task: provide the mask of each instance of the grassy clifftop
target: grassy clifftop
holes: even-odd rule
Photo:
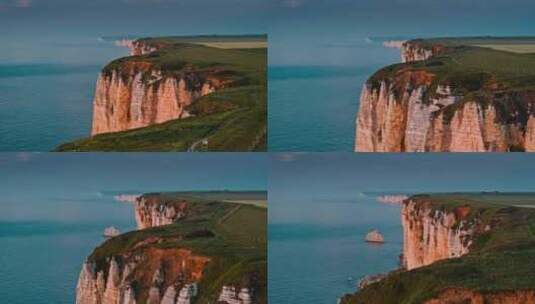
[[[151,38],[143,38],[136,41],[138,42],[153,47],[160,48],[184,43],[218,47],[223,48],[267,48],[267,35],[199,35],[197,36],[174,36]]]
[[[496,92],[535,89],[535,38],[530,37],[522,38],[507,38],[477,37],[475,38],[456,38],[420,39],[408,41],[407,44],[418,48],[429,50],[433,48],[440,50],[438,53],[426,60],[391,65],[380,70],[369,79],[368,83],[377,86],[382,80],[392,84],[403,74],[413,72],[426,72],[432,79],[430,91],[434,91],[439,84],[450,85],[456,93],[467,97],[483,96],[489,92]]]
[[[129,74],[132,70],[159,71],[164,76],[179,77],[187,72],[208,75],[226,84],[223,88],[198,99],[185,109],[194,116],[136,129],[99,135],[63,144],[57,147],[56,151],[266,151],[267,142],[267,59],[266,36],[259,36],[228,36],[176,37],[150,38],[138,40],[144,43],[158,45],[158,50],[148,54],[121,58],[111,62],[103,69],[103,73],[117,72]],[[151,73],[145,73],[147,81],[157,85],[157,80],[151,78]]]
[[[261,198],[266,196],[265,192],[182,192],[178,193],[155,193],[144,195],[148,198],[164,201],[168,204],[187,202],[188,206],[187,216],[179,221],[173,224],[131,232],[112,238],[94,250],[89,260],[95,262],[104,269],[109,258],[117,256],[133,256],[142,254],[150,250],[158,249],[181,248],[191,250],[193,254],[210,258],[199,285],[199,296],[195,298],[195,303],[215,303],[223,285],[253,285],[258,303],[267,303],[267,210],[253,205],[223,202],[222,200],[248,198]],[[149,288],[140,282],[140,290]]]
[[[535,210],[535,194],[529,193],[514,194],[510,193],[489,193],[473,194],[448,194],[422,195],[412,198],[418,202],[439,210],[452,210],[459,207],[470,208],[469,216],[478,221],[481,228],[477,231],[468,255],[458,258],[439,261],[428,266],[409,271],[398,271],[391,274],[384,280],[370,285],[352,295],[348,295],[343,298],[343,303],[394,303],[398,304],[409,303],[422,303],[435,297],[447,289],[459,289],[474,291],[484,294],[497,294],[503,292],[535,290]]]

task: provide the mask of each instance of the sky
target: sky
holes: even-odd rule
[[[532,16],[535,9],[535,2],[530,0],[303,0],[71,0],[0,0],[0,35],[4,38],[0,58],[17,62],[15,54],[23,49],[33,49],[36,56],[40,53],[54,51],[46,49],[48,44],[61,43],[83,44],[87,47],[97,37],[107,35],[138,35],[143,36],[209,34],[268,33],[270,45],[270,65],[361,65],[361,57],[370,54],[365,49],[369,41],[365,38],[391,36],[414,37],[476,35],[534,35],[535,20]],[[376,58],[368,58],[371,63],[389,58],[390,54],[377,54]],[[48,56],[49,61],[61,61],[61,57]],[[17,61],[31,61],[32,56],[25,56]]]
[[[269,224],[292,223],[301,223],[330,224],[344,222],[359,222],[372,221],[385,216],[377,209],[370,210],[369,205],[358,203],[375,202],[377,193],[404,193],[408,194],[438,192],[468,192],[491,191],[514,192],[535,192],[535,155],[527,153],[509,153],[505,154],[493,153],[412,153],[399,154],[391,153],[280,153],[271,154],[269,180]],[[372,217],[355,219],[355,213],[345,214],[356,208],[361,213]]]
[[[89,200],[97,198],[106,192],[136,191],[141,192],[203,190],[266,190],[267,184],[267,158],[264,154],[244,153],[238,154],[226,153],[197,154],[181,153],[75,153],[71,154],[43,153],[0,153],[0,182],[2,193],[0,204],[7,202],[48,200],[85,199]]]

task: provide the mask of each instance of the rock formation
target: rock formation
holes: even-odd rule
[[[124,304],[144,303],[141,299],[146,299],[147,303],[163,304],[188,303],[194,293],[182,292],[183,288],[189,289],[202,278],[203,271],[210,258],[193,255],[190,250],[180,249],[152,249],[142,254],[133,256],[126,255],[113,258],[102,265],[91,260],[85,263],[80,274],[77,286],[76,299],[77,304]],[[148,290],[139,286],[150,286]],[[181,290],[180,295],[176,293],[177,288]],[[166,265],[165,271],[159,265]]]
[[[384,239],[380,232],[378,230],[374,229],[375,230],[372,230],[366,234],[365,239],[366,242],[377,243],[384,243]]]
[[[161,71],[155,70],[133,68],[131,71],[113,70],[109,73],[105,72],[101,73],[97,81],[93,110],[93,116],[92,135],[111,132],[115,132],[144,127],[175,119],[188,117],[189,113],[184,109],[195,100],[214,91],[218,86],[217,82],[212,80],[206,75],[194,72],[188,72],[178,76],[166,76]]]
[[[148,43],[142,40],[135,40],[137,41],[132,41],[127,45],[126,45],[130,50],[130,55],[135,56],[143,55],[151,53],[156,51],[160,49],[162,47],[156,46],[158,45]]]
[[[167,202],[159,200],[158,198],[141,196],[137,200],[135,204],[135,216],[138,228],[139,229],[143,229],[171,224],[182,218],[186,215],[188,203],[185,200],[179,203],[175,202]]]
[[[447,48],[440,45],[422,46],[420,42],[408,42],[402,45],[402,61],[407,63],[392,69],[386,68],[378,72],[367,81],[362,90],[356,126],[355,150],[362,152],[488,152],[535,151],[535,92],[531,90],[508,90],[505,85],[486,75],[479,79],[478,88],[468,80],[438,78],[436,74],[424,67],[412,68],[411,62],[425,60],[446,52]],[[462,85],[470,88],[459,89]]]
[[[403,266],[408,270],[428,265],[442,259],[459,257],[469,252],[469,248],[472,242],[472,238],[476,224],[464,219],[466,215],[471,210],[467,207],[460,207],[453,212],[449,212],[435,209],[425,202],[410,199],[403,202],[401,216],[403,231]]]
[[[240,289],[233,286],[223,286],[218,301],[219,302],[230,304],[252,304],[252,297],[250,292],[248,288],[242,288]]]
[[[406,41],[402,43],[401,48],[401,58],[402,62],[411,62],[425,60],[429,59],[432,56],[439,55],[445,51],[445,47],[439,44],[428,46],[424,46],[422,42],[418,40],[411,41]]]

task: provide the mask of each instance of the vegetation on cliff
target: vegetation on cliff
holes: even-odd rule
[[[455,212],[459,220],[474,221],[477,227],[469,253],[461,257],[439,261],[427,266],[408,271],[395,271],[379,282],[371,284],[354,294],[345,296],[341,303],[397,303],[422,303],[436,297],[444,291],[455,289],[475,291],[481,294],[498,294],[502,292],[529,291],[535,290],[535,234],[535,194],[529,193],[469,193],[447,194],[419,195],[411,198],[419,203],[424,208]]]
[[[156,86],[167,77],[186,79],[186,86],[194,86],[197,82],[192,75],[211,78],[221,84],[221,88],[196,100],[185,109],[192,117],[174,120],[141,128],[118,132],[102,134],[64,144],[58,147],[57,151],[266,151],[267,135],[267,49],[263,46],[266,40],[265,36],[204,36],[200,37],[170,37],[141,39],[136,41],[158,49],[148,54],[125,57],[113,61],[102,70],[104,75],[115,72],[124,77],[142,70],[146,82]],[[153,72],[163,77],[155,78]]]
[[[173,224],[126,233],[109,240],[94,250],[88,260],[96,263],[97,268],[106,271],[109,260],[113,257],[121,263],[121,257],[135,257],[159,249],[182,249],[191,250],[193,255],[207,257],[209,261],[203,271],[199,286],[199,294],[193,299],[194,303],[215,303],[223,286],[246,286],[254,290],[255,303],[267,303],[267,209],[247,204],[223,202],[227,200],[237,200],[262,199],[266,197],[266,192],[227,192],[186,192],[145,194],[144,198],[151,203],[180,204],[187,203],[187,215]],[[140,297],[137,303],[144,303],[151,285],[150,276],[138,275],[135,279],[136,294]],[[139,263],[135,268],[142,269],[150,269]],[[151,263],[151,261],[141,259],[142,263]]]

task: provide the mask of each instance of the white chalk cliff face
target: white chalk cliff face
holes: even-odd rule
[[[187,202],[168,204],[164,202],[156,202],[152,199],[140,196],[135,203],[135,216],[138,229],[143,229],[165,225],[171,224],[186,216],[187,208]]]
[[[409,62],[416,61],[425,60],[429,58],[433,55],[432,51],[428,49],[416,48],[409,44],[403,44],[401,48],[402,52],[401,51],[401,56],[402,62]]]
[[[408,69],[395,74],[395,79],[387,79],[368,81],[362,90],[358,115],[356,121],[355,151],[364,152],[488,152],[535,151],[535,119],[530,108],[501,109],[503,104],[528,103],[535,101],[535,97],[527,93],[523,97],[515,92],[499,94],[490,98],[487,102],[478,102],[455,91],[452,83],[433,84],[435,75],[425,71],[412,71]],[[427,59],[440,50],[419,49],[413,45],[405,43],[402,49],[403,62],[407,62]]]
[[[192,255],[191,251],[179,249],[149,251],[146,255],[137,256],[138,261],[131,261],[119,264],[115,258],[110,260],[104,269],[98,270],[95,262],[85,262],[79,277],[76,293],[76,304],[129,304],[144,303],[165,304],[190,303],[193,297],[197,295],[197,282],[201,279],[203,270],[210,259]],[[161,262],[167,268],[159,267],[153,270],[151,282],[142,282],[145,278],[145,272],[152,270],[140,265],[152,262]],[[148,293],[144,295],[140,285],[149,284]],[[120,259],[129,259],[129,256],[121,256]],[[146,298],[146,302],[140,302],[140,298]]]
[[[170,76],[164,76],[161,72],[152,70],[145,71],[133,69],[124,76],[125,71],[113,70],[110,74],[102,72],[97,81],[93,110],[92,135],[111,132],[115,132],[138,128],[160,123],[175,119],[184,118],[191,115],[184,109],[197,99],[214,91],[216,87],[209,79],[193,73],[185,74],[180,77]]]
[[[401,216],[404,240],[403,247],[403,266],[408,270],[428,265],[439,260],[451,258],[459,257],[468,253],[471,244],[475,229],[474,224],[462,219],[463,212],[468,212],[468,209],[458,209],[457,213],[434,210],[429,205],[420,203],[413,200],[409,199],[403,202]]]
[[[218,300],[219,303],[236,304],[249,304],[253,303],[253,299],[249,289],[247,288],[237,288],[233,286],[223,286],[220,294]]]
[[[130,55],[135,56],[149,54],[158,50],[159,48],[155,45],[149,44],[142,41],[141,41],[135,40],[137,41],[129,41],[129,43],[124,45],[130,49]]]

